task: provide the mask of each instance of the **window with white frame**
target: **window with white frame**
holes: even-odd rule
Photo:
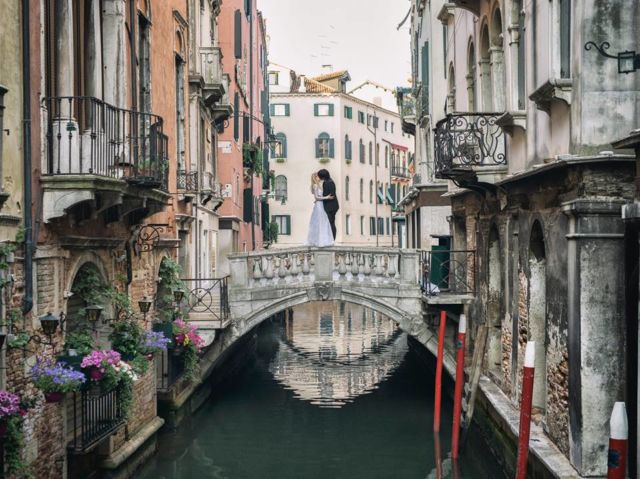
[[[278,226],[278,234],[283,235],[291,235],[291,219],[290,215],[273,215],[273,220]]]
[[[269,85],[279,85],[279,72],[274,71],[270,71],[268,74],[269,81]]]
[[[271,116],[289,116],[290,114],[290,105],[288,104],[282,103],[284,104],[271,104],[270,107],[271,111],[270,112]]]

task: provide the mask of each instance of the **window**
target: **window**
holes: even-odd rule
[[[390,228],[390,221],[388,217],[386,219],[386,234],[389,235],[391,233]]]
[[[291,219],[290,215],[273,215],[273,220],[278,226],[278,233],[282,235],[291,235]]]
[[[380,217],[378,218],[377,219],[377,228],[378,232],[380,235],[384,235],[384,219]]]
[[[373,118],[373,128],[376,129],[378,128],[379,123],[379,119],[378,117],[374,115]]]
[[[351,218],[349,214],[348,213],[345,217],[345,231],[347,235],[351,235]]]
[[[314,104],[314,116],[334,116],[334,105],[332,104]]]
[[[367,114],[367,126],[371,126],[372,122],[372,120],[373,116],[371,114]]]
[[[385,120],[384,123],[384,131],[386,132],[388,129],[388,120]]]
[[[286,135],[280,132],[275,135],[277,143],[272,143],[271,150],[273,157],[277,159],[282,158],[282,159],[287,158],[287,142]]]
[[[271,116],[290,116],[290,105],[288,104],[271,104],[270,107],[270,112]]]
[[[369,145],[369,163],[370,165],[373,164],[373,144],[370,140]]]
[[[374,181],[370,180],[369,187],[369,200],[370,204],[373,204],[373,182]]]
[[[363,142],[361,138],[360,140],[359,145],[359,158],[361,163],[365,163],[365,147]]]
[[[390,124],[390,130],[392,134],[394,131],[394,124],[392,121]]]
[[[270,85],[279,85],[279,72],[272,71],[268,73],[269,86]]]
[[[360,185],[359,189],[359,193],[360,203],[363,203],[364,193],[364,181],[361,177],[360,181],[359,185]]]
[[[334,140],[326,133],[321,133],[315,141],[316,153],[316,158],[334,158]]]
[[[345,135],[345,142],[344,146],[345,150],[345,159],[350,161],[352,158],[352,147],[351,142],[348,135]]]
[[[364,112],[360,111],[358,111],[358,122],[362,124],[366,123],[365,122],[365,116]]]
[[[350,181],[349,176],[346,176],[345,179],[345,200],[349,201],[349,195]]]
[[[360,216],[360,234],[363,235],[365,234],[364,231],[365,218],[364,216]]]
[[[372,236],[376,235],[376,218],[372,217],[370,217],[370,222],[369,220],[370,226],[370,233],[368,233]]]
[[[274,182],[275,184],[275,201],[283,201],[287,199],[287,180],[286,176],[282,175],[277,175]]]
[[[344,117],[348,119],[352,119],[352,107],[346,106],[344,106]]]
[[[389,150],[389,149],[388,145],[385,145],[385,168],[388,168]]]
[[[570,78],[571,74],[570,67],[570,57],[571,53],[570,49],[571,45],[571,0],[559,0],[560,18],[560,78]]]

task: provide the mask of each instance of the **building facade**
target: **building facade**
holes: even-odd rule
[[[229,98],[233,111],[232,118],[221,125],[218,146],[220,165],[219,175],[225,191],[225,199],[219,211],[220,216],[219,249],[220,272],[225,274],[229,271],[225,256],[232,252],[256,250],[262,247],[263,225],[263,215],[266,211],[263,205],[266,201],[262,192],[263,185],[269,186],[265,179],[269,173],[267,143],[269,139],[268,112],[268,97],[266,77],[267,63],[267,46],[264,20],[255,2],[247,0],[233,0],[223,3],[219,24],[219,41],[224,69],[229,75]]]
[[[433,315],[441,308],[469,314],[471,342],[467,353],[471,355],[484,328],[487,332],[482,374],[514,408],[518,404],[525,343],[535,340],[534,422],[541,427],[550,449],[532,447],[532,462],[552,471],[555,449],[580,476],[605,476],[607,467],[608,420],[615,401],[635,399],[635,382],[626,379],[637,375],[637,354],[627,354],[624,345],[638,324],[625,321],[625,232],[621,216],[622,206],[633,198],[634,157],[611,149],[610,143],[639,124],[637,77],[618,74],[616,64],[584,46],[622,38],[619,50],[628,49],[638,12],[638,2],[592,2],[499,0],[492,2],[460,0],[450,2],[415,0],[412,11],[413,88],[403,90],[400,105],[406,127],[415,130],[418,159],[422,157],[427,176],[431,173],[441,198],[421,205],[420,215],[449,203],[447,251],[425,255],[424,274]],[[414,203],[426,189],[420,187],[403,202],[409,216],[415,214]],[[636,408],[630,408],[630,424],[636,424]]]
[[[279,226],[276,247],[299,246],[305,243],[314,200],[311,191],[311,174],[323,168],[327,169],[336,184],[340,206],[336,219],[337,244],[381,246],[398,246],[403,237],[403,230],[394,219],[394,207],[408,190],[407,179],[413,158],[411,139],[401,131],[399,114],[382,107],[380,98],[371,102],[360,99],[357,91],[347,93],[348,71],[333,72],[313,78],[300,75],[285,67],[271,63],[269,69],[272,126],[276,142],[272,150],[274,187],[270,208],[272,220]],[[391,94],[381,89],[379,95]]]

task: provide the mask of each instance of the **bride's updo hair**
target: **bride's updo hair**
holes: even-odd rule
[[[313,172],[311,176],[311,184],[310,186],[311,192],[315,194],[315,189],[316,185],[320,182],[319,178],[316,172]]]

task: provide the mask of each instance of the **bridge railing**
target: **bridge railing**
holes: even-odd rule
[[[230,287],[265,287],[277,285],[312,283],[318,281],[360,281],[418,283],[418,252],[413,250],[404,250],[388,248],[335,247],[329,248],[300,248],[278,249],[230,255],[231,272]]]
[[[423,292],[428,296],[433,296],[443,293],[466,295],[473,295],[476,291],[476,250],[431,250],[429,251],[420,251],[420,285]]]

